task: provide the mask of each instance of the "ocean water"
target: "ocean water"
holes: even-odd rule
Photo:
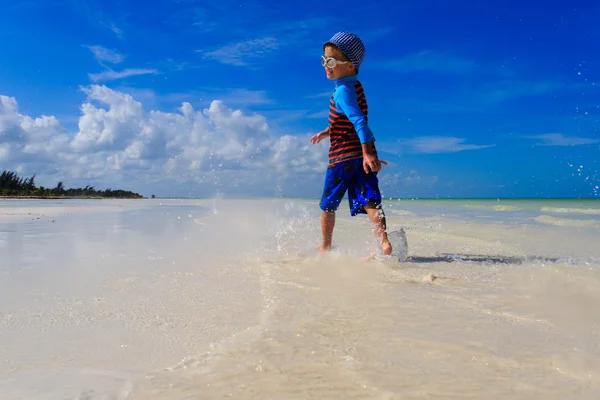
[[[349,217],[345,202],[337,213],[333,252],[322,256],[316,251],[320,238],[318,201],[293,199],[220,199],[202,200],[0,201],[0,399],[196,399],[221,398],[254,399],[354,398],[377,399],[596,399],[600,397],[600,202],[592,200],[391,200],[384,202],[389,231],[406,230],[409,259],[402,263],[380,255],[365,263],[364,257],[379,250],[366,217]]]

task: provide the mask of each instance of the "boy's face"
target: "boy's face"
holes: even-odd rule
[[[328,79],[333,80],[340,79],[347,76],[354,75],[354,65],[350,62],[343,64],[339,64],[332,68],[327,67],[326,65],[324,66],[326,73]],[[337,49],[327,46],[324,51],[324,56],[327,58],[333,58],[339,61],[346,61],[346,57]]]

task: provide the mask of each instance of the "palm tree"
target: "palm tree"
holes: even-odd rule
[[[65,190],[65,189],[64,185],[62,181],[59,181],[56,187],[53,191],[58,195],[60,195],[64,194]]]
[[[36,187],[35,182],[35,174],[27,179],[20,177],[15,172],[4,170],[0,175],[0,196],[23,196],[34,195],[44,197],[50,197],[60,195],[64,195],[76,197],[81,196],[112,197],[125,198],[144,198],[140,194],[129,191],[121,190],[114,190],[109,188],[104,191],[100,190],[96,190],[94,186],[86,185],[85,188],[76,188],[66,189],[64,185],[63,181],[59,181],[54,189],[46,188],[44,186]]]

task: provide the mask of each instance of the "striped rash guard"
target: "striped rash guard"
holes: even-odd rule
[[[363,156],[361,144],[375,141],[374,136],[368,125],[368,106],[362,85],[355,76],[349,76],[336,80],[335,90],[330,100],[329,123],[330,137],[329,162],[328,167],[344,161],[362,158]],[[375,148],[372,149],[376,155]]]

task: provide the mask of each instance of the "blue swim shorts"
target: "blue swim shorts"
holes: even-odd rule
[[[350,212],[352,216],[359,214],[366,214],[365,206],[368,205],[372,207],[379,208],[381,204],[381,196],[378,184],[377,173],[372,172],[368,174],[364,172],[362,159],[355,159],[335,164],[327,168],[323,193],[320,202],[320,208],[324,211],[336,211],[338,208],[347,190]]]

